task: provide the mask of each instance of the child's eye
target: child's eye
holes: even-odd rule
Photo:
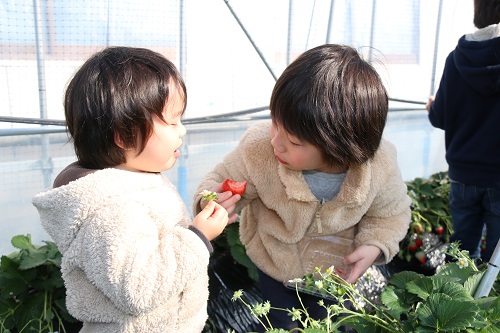
[[[301,146],[302,144],[294,142],[290,140],[290,143],[295,146]]]

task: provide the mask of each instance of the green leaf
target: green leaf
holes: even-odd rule
[[[418,299],[414,296],[408,293],[404,290],[396,289],[392,286],[387,286],[384,291],[381,295],[381,300],[384,305],[389,309],[385,310],[395,319],[399,319],[401,314],[406,313]]]
[[[451,262],[446,264],[442,267],[436,272],[435,276],[444,276],[452,278],[463,284],[473,273],[473,269],[470,267],[466,267],[460,268],[460,266],[455,262]]]
[[[11,240],[12,245],[16,248],[21,249],[33,249],[34,247],[31,241],[31,235],[29,234],[25,235],[27,236],[22,235],[18,235],[14,236]]]
[[[424,275],[411,271],[405,271],[394,274],[389,280],[388,283],[400,289],[405,289],[407,283],[421,277],[424,277]]]
[[[21,280],[26,282],[31,280],[36,276],[36,272],[32,271],[23,271],[19,269],[19,264],[10,258],[6,256],[2,256],[0,260],[1,275],[0,276],[5,279]]]
[[[226,227],[225,231],[228,244],[231,246],[242,244],[239,235],[239,223],[234,223]]]
[[[47,259],[47,254],[43,252],[33,252],[35,253],[30,253],[30,255],[29,256],[25,256],[21,259],[19,267],[19,269],[24,270],[25,270],[37,267],[43,265],[47,262],[48,258]]]
[[[0,264],[2,275],[3,277],[8,278],[17,278],[20,274],[18,268],[19,265],[12,259],[11,258],[6,256],[2,256],[0,260]]]
[[[18,325],[23,325],[33,321],[37,318],[41,318],[43,312],[45,301],[45,293],[40,293],[31,294],[25,301],[21,306],[16,309],[16,317],[18,321]],[[48,318],[52,320],[52,317]],[[37,323],[38,326],[38,320]]]
[[[244,246],[240,244],[238,245],[234,244],[230,249],[230,252],[234,259],[240,264],[246,267],[248,271],[249,275],[254,281],[258,281],[258,274],[257,269],[255,265],[250,259],[246,253],[246,250]]]
[[[433,291],[433,281],[428,277],[421,277],[409,282],[406,284],[406,288],[409,292],[414,294],[421,298],[422,299],[426,300]]]
[[[477,312],[480,310],[475,303],[471,301],[456,300],[446,295],[440,294],[434,294],[436,295],[431,295],[426,303],[417,308],[417,314],[421,325],[435,329],[435,332],[458,331],[463,330],[469,326],[475,321]]]
[[[430,196],[434,195],[433,186],[429,183],[423,183],[420,187],[420,192],[425,195]]]
[[[0,292],[1,297],[5,299],[11,297],[15,295],[19,295],[25,293],[29,290],[29,285],[24,281],[20,279],[13,279],[11,280],[3,280],[0,288],[1,294]]]
[[[322,329],[314,328],[304,328],[303,331],[305,333],[324,333],[326,332]]]
[[[472,301],[473,299],[472,295],[460,284],[452,281],[448,281],[447,283],[443,283],[438,287],[440,288],[436,288],[437,293],[445,294],[452,298],[453,299],[459,301],[461,300],[466,301]]]
[[[487,327],[480,331],[479,333],[500,333],[500,325],[494,325]]]
[[[500,297],[483,297],[485,298],[480,298],[475,300],[475,302],[481,310],[486,316],[488,320],[492,323],[498,323],[500,326]]]
[[[342,318],[341,324],[342,326],[346,326],[355,329],[357,333],[372,333],[379,332],[381,331],[380,327],[364,318],[359,316],[355,317],[351,317],[343,319]],[[325,330],[323,330],[322,333],[325,333]]]
[[[471,296],[475,295],[475,293],[486,271],[482,271],[469,277],[465,282],[463,285],[464,287]]]

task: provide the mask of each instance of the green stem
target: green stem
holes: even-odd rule
[[[248,304],[240,297],[241,298],[238,298],[251,312],[254,316],[265,329],[267,330],[267,326],[263,323],[259,316],[253,311],[252,307]],[[267,319],[268,323],[270,326],[271,329],[272,327],[266,314],[265,317]]]

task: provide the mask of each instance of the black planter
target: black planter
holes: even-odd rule
[[[250,332],[255,331],[259,324],[257,320],[246,306],[240,301],[231,301],[235,291],[242,289],[244,292],[242,297],[246,303],[251,304],[262,303],[262,298],[258,289],[257,282],[251,279],[248,274],[247,268],[241,265],[234,260],[229,251],[225,251],[221,253],[214,253],[210,261],[208,270],[209,276],[209,296],[207,312],[209,317],[204,333],[226,333],[233,330],[237,333]]]

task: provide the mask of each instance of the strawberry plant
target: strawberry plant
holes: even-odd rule
[[[428,179],[418,178],[407,182],[408,194],[412,200],[411,207],[411,222],[407,234],[400,244],[400,250],[397,258],[409,262],[413,262],[418,265],[425,265],[428,261],[429,254],[434,251],[438,250],[439,247],[449,242],[449,236],[452,231],[451,218],[451,214],[449,208],[449,200],[450,182],[446,171],[431,175]]]
[[[243,291],[236,291],[233,296],[234,301],[238,300],[247,306],[266,329],[266,333],[278,333],[307,332],[323,333],[340,332],[340,326],[346,326],[353,329],[358,333],[391,333],[396,332],[407,333],[458,332],[456,333],[476,332],[485,333],[500,332],[500,298],[497,290],[493,288],[488,296],[476,299],[473,296],[485,272],[486,265],[477,267],[466,251],[460,251],[458,244],[454,243],[445,251],[457,261],[450,262],[439,268],[433,276],[427,276],[410,271],[404,271],[391,276],[385,289],[381,295],[382,304],[375,304],[358,292],[355,287],[334,273],[334,269],[329,268],[324,271],[318,268],[314,274],[307,275],[302,279],[295,279],[291,281],[296,284],[297,290],[320,296],[332,298],[336,301],[333,305],[319,302],[327,311],[326,318],[319,320],[310,317],[306,308],[279,309],[274,307],[269,302],[250,304],[242,299]],[[305,329],[294,329],[290,331],[273,328],[266,319],[270,309],[286,311],[292,319],[301,323]],[[372,305],[368,311],[364,304]]]
[[[81,328],[81,324],[68,313],[65,304],[65,290],[60,270],[61,256],[54,242],[45,241],[45,245],[39,246],[32,244],[30,234],[13,236],[11,244],[20,251],[1,257],[0,280],[0,333],[19,332],[56,332],[64,333],[69,332],[70,327],[74,330]]]

